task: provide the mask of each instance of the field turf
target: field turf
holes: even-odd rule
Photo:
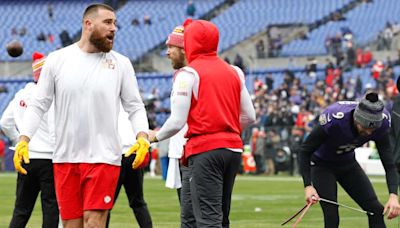
[[[265,227],[269,228],[282,227],[281,223],[288,218],[298,210],[305,205],[302,183],[300,177],[289,177],[280,175],[275,177],[253,176],[238,176],[234,189],[230,218],[231,220],[231,227],[236,228],[250,228]],[[152,216],[154,227],[166,228],[179,227],[179,207],[176,191],[164,187],[164,183],[160,177],[151,178],[147,176],[145,178],[145,197]],[[15,199],[15,191],[16,173],[0,173],[0,228],[8,227],[11,217]],[[112,212],[111,223],[111,227],[119,228],[134,227],[138,227],[132,212],[128,205],[124,192],[121,192],[118,200]],[[344,208],[340,208],[340,216],[341,218],[340,227],[368,227],[366,215]],[[321,210],[319,205],[313,205],[298,226],[299,228],[304,227],[323,227],[323,219]],[[384,205],[388,197],[388,193],[384,177],[370,177],[380,200]],[[40,201],[37,201],[35,208],[27,227],[32,228],[41,227],[41,214]],[[347,195],[340,187],[339,189],[339,202],[354,207],[359,208]],[[393,220],[386,220],[387,227],[392,228],[398,227],[399,219]],[[283,227],[292,227],[290,223]]]

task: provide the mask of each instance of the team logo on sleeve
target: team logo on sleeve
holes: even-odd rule
[[[319,117],[319,121],[320,125],[324,125],[327,124],[328,121],[327,120],[326,114],[321,114]]]
[[[186,81],[180,81],[178,84],[178,88],[181,89],[185,89],[189,86],[188,85]]]

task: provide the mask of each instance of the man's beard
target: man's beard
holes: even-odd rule
[[[186,66],[185,60],[185,56],[184,55],[180,55],[179,57],[180,58],[175,61],[172,61],[172,65],[175,70],[177,70],[181,68]]]
[[[96,48],[102,52],[107,52],[111,51],[113,46],[113,42],[111,43],[109,43],[107,38],[106,36],[102,37],[99,33],[98,30],[94,30],[89,39],[89,40]]]

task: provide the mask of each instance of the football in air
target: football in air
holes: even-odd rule
[[[12,40],[14,41],[9,42],[6,47],[9,55],[14,58],[19,57],[23,52],[23,48],[22,44],[18,41],[16,40]]]

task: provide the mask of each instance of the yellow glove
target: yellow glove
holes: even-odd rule
[[[128,157],[133,154],[136,154],[136,156],[133,163],[132,164],[133,169],[141,168],[141,167],[145,166],[149,159],[147,158],[149,158],[148,151],[149,153],[150,142],[146,139],[142,137],[139,137],[134,145],[125,153],[125,157]]]
[[[22,166],[22,162],[26,163],[24,164],[28,164],[30,163],[29,158],[28,146],[28,142],[24,141],[20,141],[16,146],[14,155],[13,160],[15,169],[20,173],[26,175],[27,173],[27,172]]]

